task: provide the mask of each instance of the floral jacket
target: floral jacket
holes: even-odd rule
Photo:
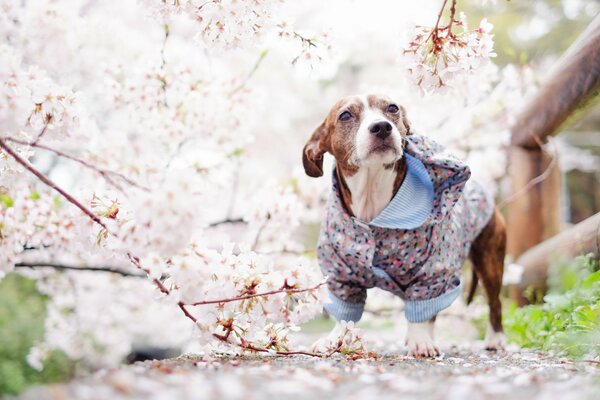
[[[443,152],[443,147],[425,136],[410,135],[405,151],[407,172],[405,180],[389,204],[376,218],[367,223],[350,216],[343,208],[335,172],[333,174],[333,189],[328,202],[326,219],[322,225],[317,252],[320,267],[328,278],[329,300],[325,305],[326,310],[338,320],[357,321],[361,318],[368,288],[377,287],[391,292],[404,300],[407,320],[411,322],[424,322],[452,303],[459,296],[461,287],[460,269],[468,255],[471,244],[491,218],[494,205],[489,193],[477,183],[469,180],[470,170],[466,164]]]

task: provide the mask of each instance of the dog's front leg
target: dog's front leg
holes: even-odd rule
[[[409,322],[407,332],[405,343],[408,348],[408,355],[419,358],[422,357],[434,357],[440,354],[439,348],[434,344],[433,330],[435,321],[435,317],[428,321],[423,323],[413,323]]]

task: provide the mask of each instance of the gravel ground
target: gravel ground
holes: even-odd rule
[[[443,354],[435,359],[415,359],[408,356],[403,341],[406,330],[406,322],[398,313],[386,318],[371,318],[367,315],[359,326],[363,328],[366,348],[378,354],[378,358],[351,360],[339,355],[324,359],[307,356],[281,357],[266,355],[249,355],[244,357],[187,355],[163,361],[148,361],[97,372],[91,376],[78,378],[72,382],[29,389],[18,398],[24,400],[59,400],[80,399],[84,400],[125,399],[163,400],[194,399],[244,400],[307,399],[399,399],[508,399],[514,400],[549,399],[572,400],[600,399],[600,364],[595,362],[576,362],[563,358],[508,346],[507,350],[496,353],[483,351],[483,342],[476,340],[481,334],[466,316],[475,314],[475,307],[467,308],[460,301],[440,314],[436,323],[436,337]],[[325,334],[333,325],[332,320],[315,320],[316,324],[304,328],[291,345],[296,349],[306,347]]]
[[[233,357],[229,356],[213,357],[188,355],[168,360],[143,362],[113,370],[103,370],[91,376],[66,384],[30,389],[19,398],[28,400],[61,399],[261,399],[312,399],[322,396],[328,399],[472,399],[600,399],[600,367],[595,363],[575,362],[530,351],[512,350],[495,354],[473,349],[482,345],[476,345],[445,348],[443,356],[433,359],[415,359],[396,352],[386,354],[375,359],[351,361],[340,355],[324,360],[303,356],[286,357],[264,356]]]

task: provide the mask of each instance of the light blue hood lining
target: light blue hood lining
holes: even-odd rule
[[[421,226],[431,214],[433,209],[434,189],[432,181],[426,168],[421,161],[407,153],[404,154],[407,166],[407,172],[404,180],[397,193],[379,215],[368,224],[373,225],[378,227],[396,229],[413,229]]]

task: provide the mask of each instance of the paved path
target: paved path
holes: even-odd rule
[[[454,399],[459,400],[504,399],[518,400],[545,399],[573,400],[600,399],[600,365],[596,363],[583,363],[509,346],[508,351],[493,353],[484,351],[482,342],[475,339],[481,334],[464,316],[475,314],[473,310],[458,303],[441,313],[436,324],[436,336],[444,354],[436,359],[415,359],[407,356],[403,341],[407,325],[399,313],[388,318],[371,319],[367,316],[362,324],[367,347],[380,355],[378,359],[349,360],[339,355],[324,360],[307,356],[283,357],[268,356],[214,357],[189,355],[169,360],[139,363],[112,370],[102,370],[91,376],[65,384],[30,389],[19,398],[26,400],[58,400],[79,399],[86,400],[141,399],[145,400],[216,399],[220,400],[337,399],[419,399]],[[332,325],[332,321],[321,321],[329,324],[306,330],[297,336],[293,347],[306,346],[325,334]]]
[[[323,360],[302,356],[291,357],[247,356],[242,358],[185,356],[170,360],[139,363],[114,370],[99,372],[92,376],[67,384],[33,389],[22,395],[22,399],[40,400],[47,399],[226,399],[313,399],[317,398],[336,399],[505,399],[542,399],[579,400],[600,398],[600,367],[592,363],[577,363],[528,351],[509,351],[498,354],[476,351],[466,348],[453,347],[445,349],[445,354],[437,359],[417,360],[404,355],[390,354],[371,360],[350,361],[341,356]]]

